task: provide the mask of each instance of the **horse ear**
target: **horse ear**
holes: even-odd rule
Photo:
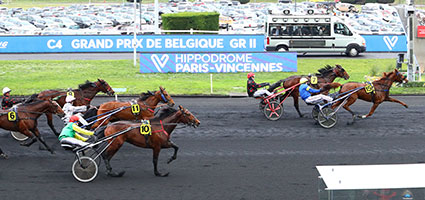
[[[165,89],[161,86],[159,86],[159,89],[162,91]]]
[[[398,71],[399,73],[398,69],[393,70],[397,73]]]
[[[179,108],[182,112],[184,108],[180,105],[179,104]]]

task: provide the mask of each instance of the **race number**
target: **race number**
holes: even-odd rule
[[[368,83],[370,82],[366,83],[365,88],[366,93],[375,93],[375,89],[373,85],[371,84],[373,83]]]
[[[311,84],[317,84],[318,83],[318,79],[317,76],[311,76],[311,81],[310,79]]]
[[[134,115],[138,115],[140,112],[140,108],[139,104],[132,104],[131,106],[131,110]]]
[[[74,92],[70,91],[68,91],[67,94],[67,96],[73,96],[74,98]]]
[[[8,120],[12,122],[15,121],[16,121],[17,118],[16,113],[17,112],[11,111],[9,112],[8,113]]]
[[[145,121],[140,126],[140,133],[143,135],[151,135],[151,126],[149,120],[147,120]]]

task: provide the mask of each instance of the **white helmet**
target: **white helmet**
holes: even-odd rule
[[[4,87],[2,91],[3,94],[5,94],[12,91],[11,90],[11,89],[7,87]]]
[[[65,100],[68,104],[69,103],[75,100],[76,98],[74,96],[68,95]]]
[[[308,79],[304,77],[300,79],[299,83],[303,84],[304,83],[308,82]]]

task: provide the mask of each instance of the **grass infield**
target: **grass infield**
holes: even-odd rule
[[[59,89],[76,88],[87,80],[91,81],[95,81],[99,78],[103,79],[109,83],[112,88],[127,88],[127,91],[120,94],[138,94],[147,90],[157,90],[159,86],[164,86],[171,95],[210,95],[210,74],[173,73],[161,74],[157,73],[153,74],[143,74],[139,73],[139,68],[132,65],[132,60],[88,60],[44,61],[0,61],[0,88],[7,86],[13,90],[13,95],[28,95],[50,89]],[[339,64],[343,66],[351,77],[348,81],[365,82],[365,75],[369,76],[375,74],[381,75],[383,71],[391,71],[395,65],[395,59],[300,59],[298,62],[298,72],[291,73],[285,72],[260,72],[256,73],[256,80],[258,83],[263,82],[268,82],[272,83],[290,76],[298,74],[306,75],[316,73],[318,69],[328,64],[331,65]],[[213,79],[213,95],[246,94],[246,73],[217,73],[212,75]],[[425,94],[425,88],[421,87],[405,88],[392,86],[391,91],[392,94]],[[348,82],[340,78],[335,81],[342,83]]]

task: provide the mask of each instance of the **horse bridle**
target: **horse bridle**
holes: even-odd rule
[[[110,90],[109,92],[108,87],[107,89],[104,83],[106,82],[98,80],[99,81],[95,82],[96,87],[100,88],[100,86],[102,86],[104,90],[108,91],[105,93],[110,94]]]

